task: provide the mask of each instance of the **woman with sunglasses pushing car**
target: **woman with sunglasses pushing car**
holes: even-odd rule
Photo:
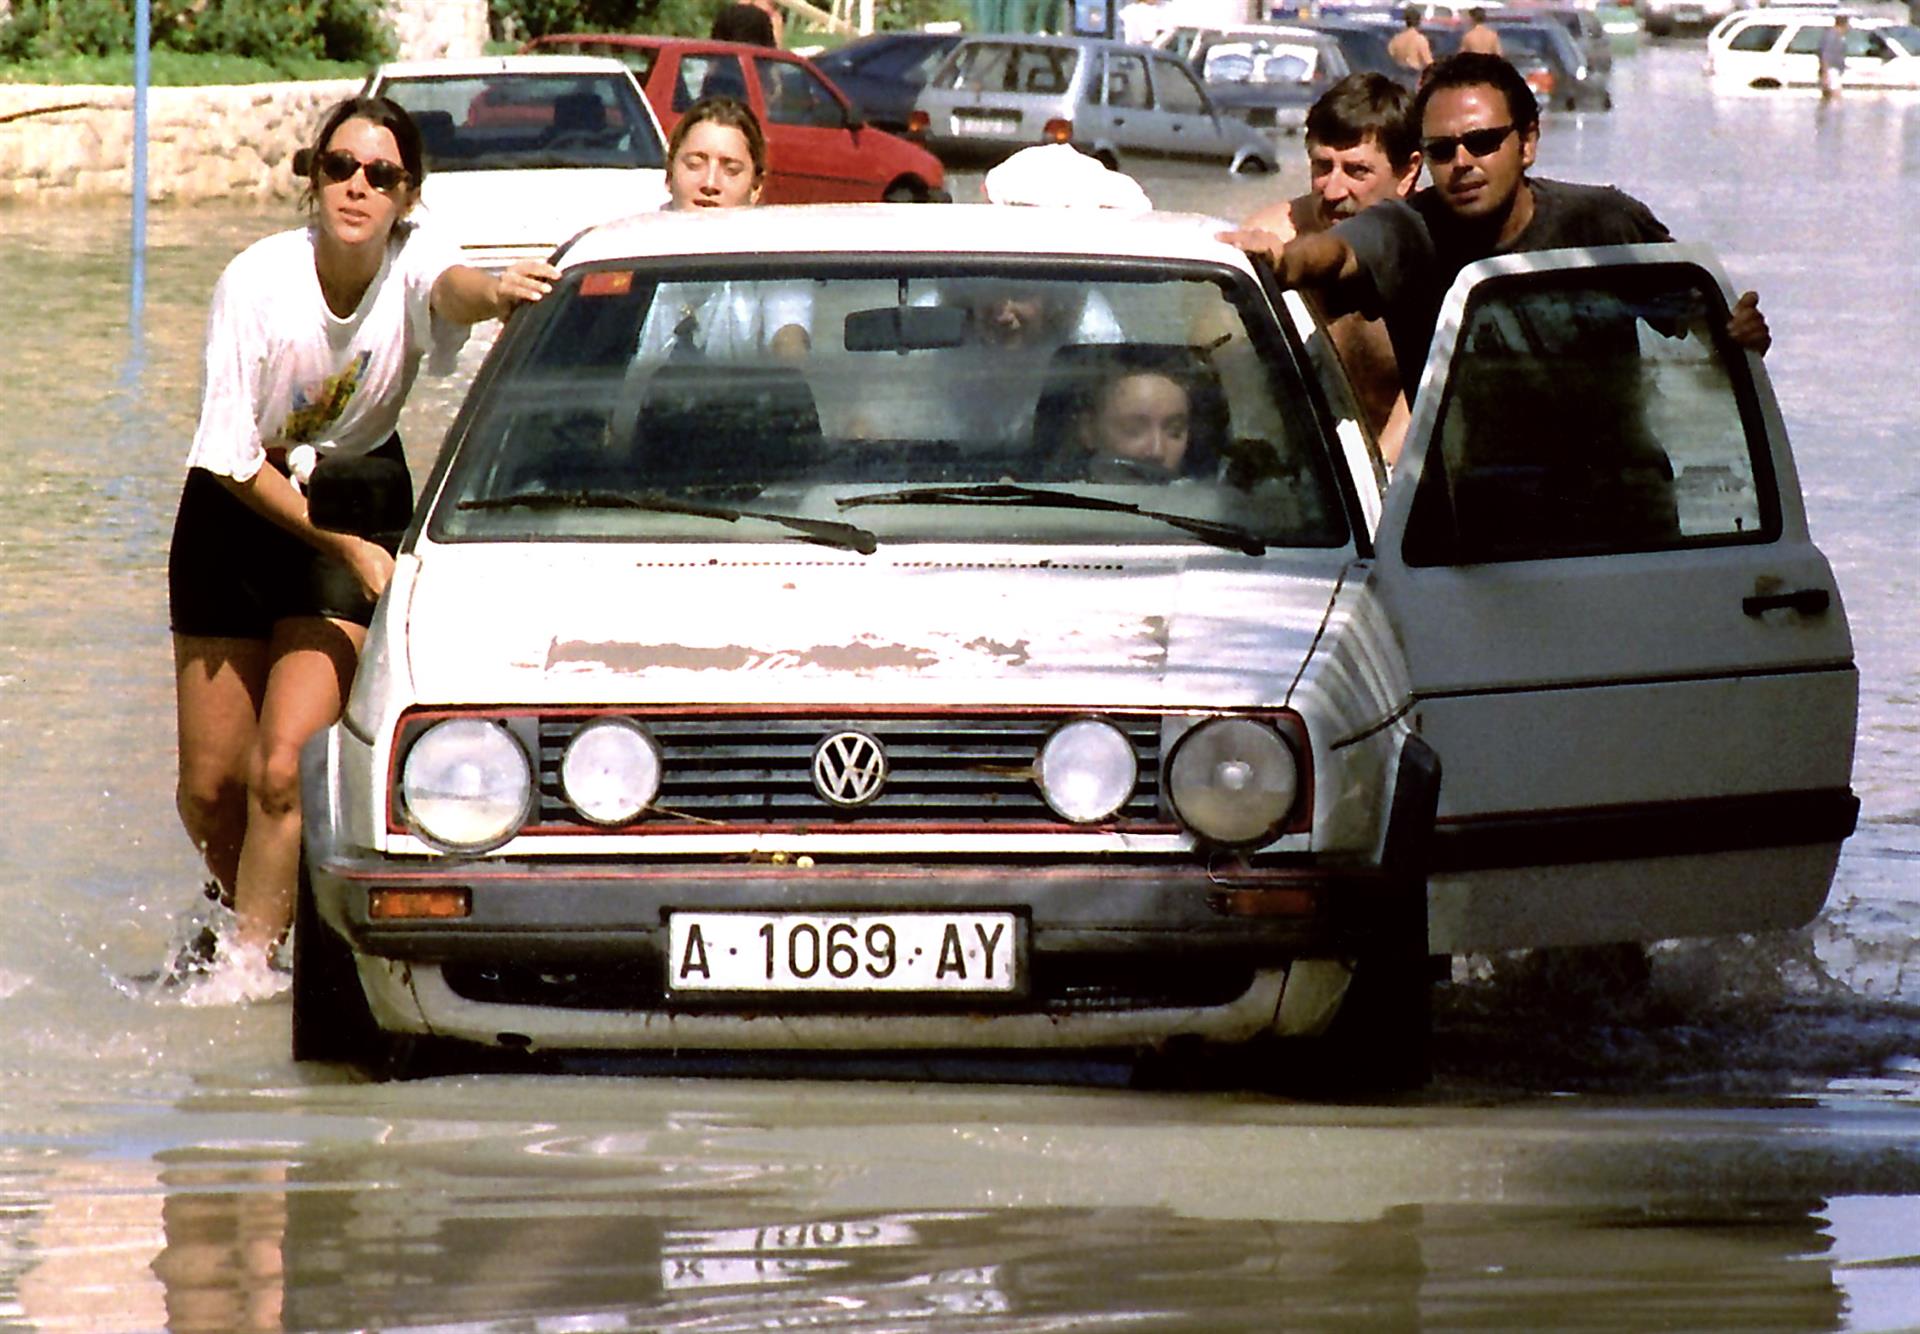
[[[308,225],[264,238],[230,261],[214,292],[208,327],[205,386],[168,560],[178,711],[178,809],[213,878],[207,892],[231,903],[237,919],[227,939],[204,932],[174,964],[174,976],[219,965],[237,1000],[279,989],[269,962],[291,921],[300,843],[298,760],[301,744],[340,715],[374,605],[393,573],[394,554],[376,543],[311,525],[302,486],[320,458],[380,454],[405,463],[395,425],[424,355],[435,373],[448,373],[472,325],[541,298],[559,274],[544,262],[522,261],[498,276],[459,263],[459,254],[410,221],[425,170],[420,135],[407,111],[386,98],[354,98],[326,113],[309,158]]]

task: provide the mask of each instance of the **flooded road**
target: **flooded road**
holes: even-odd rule
[[[384,1086],[287,1061],[287,1006],[186,1009],[121,981],[156,964],[200,877],[172,810],[173,734],[163,563],[196,398],[206,297],[228,257],[290,216],[284,210],[168,209],[153,215],[142,343],[130,339],[124,211],[0,211],[0,881],[8,913],[0,939],[0,1331],[960,1329],[1589,1328],[1920,1328],[1920,787],[1913,768],[1920,661],[1913,517],[1920,502],[1920,408],[1906,354],[1920,343],[1920,297],[1906,221],[1920,212],[1920,102],[1707,97],[1693,43],[1628,56],[1616,68],[1616,114],[1549,120],[1540,171],[1627,186],[1682,236],[1713,244],[1738,283],[1759,288],[1777,340],[1768,361],[1793,435],[1815,534],[1839,571],[1863,673],[1856,785],[1865,807],[1827,911],[1802,933],[1659,950],[1651,989],[1632,999],[1510,959],[1462,959],[1439,1001],[1439,1080],[1421,1098],[1383,1107],[1320,1106],[1216,1090],[1140,1091],[1106,1068],[934,1069],[876,1082],[803,1066],[782,1079],[688,1078],[670,1071],[546,1077],[471,1075]],[[1146,181],[1157,202],[1238,215],[1304,179],[1298,161],[1280,184],[1182,176]],[[417,462],[430,456],[460,386],[428,386],[402,426]]]

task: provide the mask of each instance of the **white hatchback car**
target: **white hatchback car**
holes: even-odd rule
[[[1705,69],[1716,89],[1818,89],[1818,51],[1822,39],[1833,27],[1836,10],[1826,7],[1795,8],[1769,7],[1736,13],[1709,33]],[[1841,86],[1850,90],[1920,89],[1920,28],[1868,18],[1851,19]]]
[[[1242,1043],[1269,1070],[1399,1086],[1422,1078],[1434,954],[1789,928],[1818,911],[1858,806],[1849,785],[1857,680],[1834,576],[1808,536],[1791,454],[1762,365],[1725,337],[1730,287],[1703,252],[1672,246],[1505,257],[1467,270],[1448,299],[1403,460],[1388,486],[1304,304],[1217,237],[1219,220],[986,207],[869,205],[642,218],[588,232],[565,252],[555,293],[512,319],[479,376],[412,517],[343,719],[304,754],[305,846],[295,939],[295,1056],[373,1061],[426,1040],[520,1050],[1029,1050]],[[371,462],[332,461],[314,475],[315,522],[371,508],[384,485],[402,522],[412,497]]]
[[[428,174],[422,186],[422,204],[437,226],[451,235],[470,264],[496,270],[522,258],[542,259],[585,227],[659,207],[666,201],[664,141],[653,113],[625,64],[607,57],[505,56],[476,59],[388,63],[371,72],[363,92],[389,97],[407,109],[421,129]]]

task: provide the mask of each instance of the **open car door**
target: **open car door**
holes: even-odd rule
[[[1802,925],[1821,908],[1859,805],[1849,786],[1858,687],[1850,637],[1831,568],[1810,539],[1788,439],[1761,361],[1726,337],[1731,290],[1712,258],[1699,248],[1662,245],[1509,255],[1469,266],[1445,299],[1399,470],[1383,504],[1374,581],[1405,649],[1412,687],[1409,720],[1441,757],[1442,779],[1430,888],[1430,947],[1437,953],[1709,935]]]

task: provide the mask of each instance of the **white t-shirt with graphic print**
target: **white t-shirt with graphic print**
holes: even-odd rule
[[[379,272],[350,316],[336,316],[328,306],[316,272],[314,231],[307,227],[268,236],[232,259],[215,288],[209,319],[201,413],[187,463],[241,481],[250,480],[266,460],[264,441],[278,438],[312,445],[319,455],[367,453],[390,438],[424,355],[431,375],[450,374],[470,327],[431,316],[431,287],[444,270],[462,261],[457,250],[424,227],[395,228]]]

